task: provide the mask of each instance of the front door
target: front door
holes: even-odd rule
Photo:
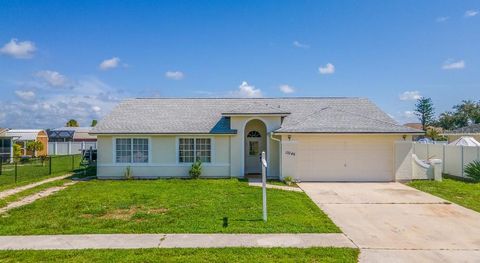
[[[249,132],[245,141],[246,145],[245,146],[245,150],[246,174],[261,174],[261,151],[263,150],[262,139],[260,133],[256,131]]]

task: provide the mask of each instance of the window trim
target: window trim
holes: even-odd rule
[[[112,137],[112,163],[116,165],[143,166],[153,163],[152,162],[152,146],[151,139],[152,138],[148,137],[124,136],[126,137]],[[133,155],[132,156],[131,162],[117,162],[116,159],[117,148],[116,141],[118,139],[130,139],[132,148],[131,150],[133,154],[133,139],[145,139],[147,140],[148,150],[148,161],[144,163],[137,162],[133,162]]]
[[[210,139],[210,162],[202,162],[202,166],[203,165],[207,166],[215,164],[215,160],[216,160],[215,156],[216,150],[215,145],[215,141],[214,137],[210,136],[191,136],[185,135],[187,136],[177,136],[176,139],[176,143],[175,148],[176,146],[175,153],[175,159],[176,157],[175,163],[180,166],[189,166],[193,163],[191,162],[180,162],[179,159],[180,154],[179,143],[180,139],[194,139],[194,156],[196,153],[196,139]]]

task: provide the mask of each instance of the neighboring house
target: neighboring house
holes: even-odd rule
[[[21,154],[24,156],[32,156],[34,152],[31,152],[26,149],[28,142],[35,141],[40,141],[43,145],[43,150],[36,152],[36,156],[46,156],[48,152],[48,137],[46,131],[39,129],[12,129],[7,131],[6,135],[12,137],[14,143],[20,145],[21,149]]]
[[[405,123],[404,126],[418,130],[423,130],[423,125],[420,123]],[[422,135],[418,135],[412,136],[412,140],[414,141],[418,141],[424,138],[425,137],[423,133]]]
[[[12,137],[8,136],[7,133],[8,129],[4,128],[0,128],[0,161],[5,161],[9,159],[13,156],[13,146]]]
[[[48,132],[49,141],[52,142],[95,142],[97,139],[95,135],[89,134],[93,127],[63,127],[50,130]]]
[[[245,99],[213,98],[198,99],[153,98],[128,100],[121,103],[90,132],[97,135],[98,145],[97,174],[99,178],[121,178],[127,167],[131,167],[133,176],[145,178],[168,177],[186,177],[193,161],[200,160],[203,166],[202,177],[243,177],[248,174],[259,174],[261,170],[260,153],[266,151],[268,165],[267,172],[269,177],[282,177],[290,176],[301,181],[394,181],[394,142],[400,140],[411,140],[411,136],[424,132],[400,125],[366,98],[275,98]]]
[[[470,136],[474,138],[475,140],[480,141],[480,124],[473,124],[468,126],[452,130],[448,130],[443,132],[442,135],[447,136],[449,142],[452,142],[464,136]]]
[[[420,123],[405,123],[404,126],[419,130],[422,130],[423,129],[423,125]]]

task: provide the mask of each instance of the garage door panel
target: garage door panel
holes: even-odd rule
[[[301,138],[297,139],[297,177],[303,181],[393,181],[393,144],[394,140],[385,136],[377,138],[364,136],[349,137],[345,136],[331,136],[327,138],[322,138],[322,136],[312,136],[309,138]]]

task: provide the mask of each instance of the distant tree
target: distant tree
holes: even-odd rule
[[[70,119],[68,122],[67,120],[66,127],[79,127],[79,126],[78,122],[74,119]]]
[[[440,115],[437,122],[436,121],[436,126],[438,126],[444,129],[445,130],[451,130],[456,128],[456,118],[455,113],[451,112],[452,111],[448,111],[441,114]]]
[[[93,119],[91,123],[91,127],[95,127],[97,125],[98,121],[95,119]]]
[[[463,100],[462,103],[454,106],[453,107],[456,111],[457,120],[457,124],[461,127],[468,126],[466,125],[480,123],[480,103],[475,102],[470,100]]]
[[[42,151],[44,149],[44,145],[39,141],[32,141],[27,143],[26,148],[27,150],[33,152],[33,156],[36,157],[37,150],[38,151]]]
[[[433,127],[429,126],[431,127],[427,127],[426,133],[426,137],[430,138],[435,141],[447,141],[448,139],[446,136],[440,135],[440,130],[442,129]]]
[[[476,102],[469,100],[465,100],[458,104],[453,107],[454,111],[448,111],[441,114],[440,115],[438,120],[437,125],[447,130],[452,130],[452,129],[464,127],[473,124],[480,123],[480,102]]]
[[[432,100],[429,98],[421,97],[421,98],[417,100],[417,102],[415,106],[415,114],[418,118],[422,125],[422,128],[425,132],[428,126],[433,124],[435,120],[434,117],[435,114]]]

